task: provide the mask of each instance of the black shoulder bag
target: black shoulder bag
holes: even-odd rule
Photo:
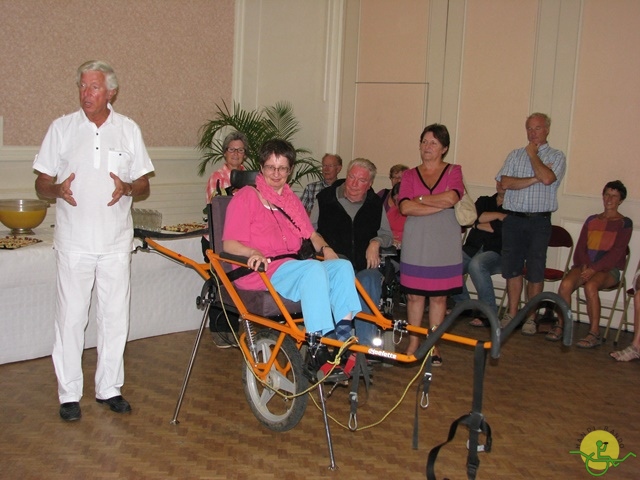
[[[312,242],[309,238],[303,238],[301,246],[297,253],[296,258],[300,260],[312,259],[316,259],[316,252]],[[295,223],[289,215],[281,208],[276,206],[276,207],[293,225],[297,227]]]

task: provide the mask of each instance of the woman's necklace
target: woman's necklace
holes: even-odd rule
[[[283,241],[286,247],[287,239],[287,238],[275,214],[274,209],[268,200],[267,199],[268,208],[269,208],[280,231]]]

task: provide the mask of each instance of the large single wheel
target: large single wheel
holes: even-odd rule
[[[303,373],[303,360],[300,352],[291,338],[287,336],[278,352],[274,363],[265,380],[271,388],[264,386],[254,375],[251,367],[245,364],[243,371],[243,383],[246,397],[250,407],[257,419],[271,430],[278,431],[288,431],[297,425],[304,414],[308,399],[308,394],[303,395],[292,398],[285,398],[277,394],[276,391],[288,395],[293,395],[305,391],[308,387],[308,380]],[[279,333],[272,330],[265,329],[258,332],[255,337],[258,364],[265,364],[271,359]]]

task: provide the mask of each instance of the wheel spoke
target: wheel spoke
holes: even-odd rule
[[[260,361],[265,364],[268,363],[271,357],[272,350],[271,349],[271,345],[270,345],[265,342],[261,342],[258,346],[259,347],[258,356],[259,361]]]
[[[260,395],[260,404],[266,407],[271,399],[274,397],[275,393],[272,389],[265,387],[263,387],[263,391]]]
[[[284,375],[280,373],[275,371],[271,371],[269,376],[272,381],[272,387],[278,390],[283,391],[289,394],[293,394],[296,393],[296,384]]]

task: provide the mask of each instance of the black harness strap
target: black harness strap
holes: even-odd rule
[[[414,450],[418,450],[418,433],[419,429],[418,416],[422,398],[426,398],[428,403],[428,395],[432,379],[432,375],[431,371],[432,367],[432,356],[430,355],[426,363],[424,375],[418,385],[416,393],[416,399],[414,415],[414,424],[412,446]]]
[[[351,374],[352,375],[350,397],[350,404],[351,406],[350,411],[349,426],[354,432],[357,427],[357,408],[359,403],[358,396],[358,389],[361,376],[365,383],[365,389],[368,393],[370,385],[370,378],[367,366],[367,361],[364,353],[358,352],[356,355],[356,362]]]
[[[488,452],[491,450],[491,429],[481,412],[482,406],[484,372],[486,364],[487,353],[484,347],[484,342],[480,342],[475,346],[474,359],[474,371],[473,392],[472,409],[471,413],[461,416],[452,423],[449,432],[447,440],[433,448],[429,453],[426,468],[426,475],[428,480],[436,480],[435,471],[435,462],[440,449],[451,441],[455,436],[458,425],[463,424],[469,428],[469,436],[467,462],[467,478],[470,480],[475,480],[480,461],[478,457],[479,438],[480,432],[486,435],[486,444],[480,450]]]
[[[232,282],[249,274],[254,273],[254,270],[248,267],[240,266],[227,273],[228,277]],[[298,258],[296,254],[283,254],[272,257],[269,257],[269,260],[272,261],[281,259],[286,258],[296,259]]]

